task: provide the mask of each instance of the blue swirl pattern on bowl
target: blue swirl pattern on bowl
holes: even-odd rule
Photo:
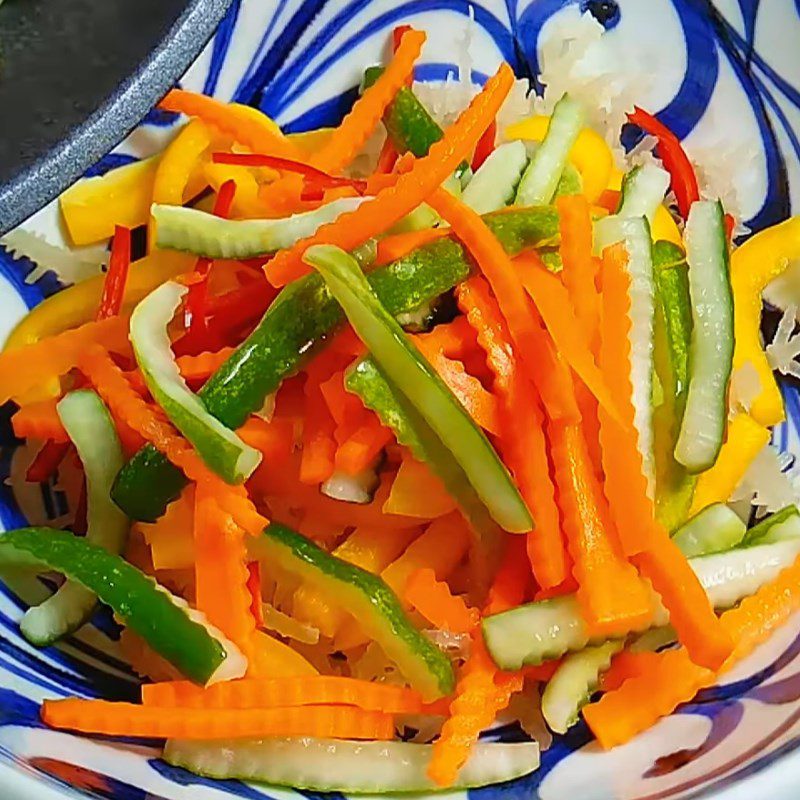
[[[441,80],[458,73],[453,60],[470,14],[474,17],[473,80],[481,83],[503,58],[536,86],[542,45],[560,16],[576,5],[602,23],[615,47],[628,48],[645,62],[655,52],[667,66],[642,104],[651,108],[692,147],[722,132],[727,142],[754,145],[753,161],[730,164],[731,180],[751,180],[752,191],[745,199],[749,226],[755,230],[787,217],[800,196],[800,53],[772,43],[797,41],[800,30],[800,1],[719,0],[624,0],[487,0],[469,5],[461,0],[236,0],[212,42],[184,79],[185,86],[260,107],[292,132],[336,123],[351,105],[363,66],[379,59],[389,30],[400,22],[410,22],[435,33],[416,74],[419,80]],[[705,691],[670,718],[626,747],[601,755],[582,724],[545,751],[541,770],[524,780],[470,792],[473,800],[520,800],[574,797],[610,800],[617,798],[691,798],[718,793],[757,773],[764,777],[759,789],[770,791],[772,773],[764,770],[800,744],[800,626],[793,622],[728,678],[727,684]],[[115,628],[106,616],[59,649],[35,650],[20,638],[16,624],[25,606],[9,587],[0,586],[0,783],[23,796],[54,788],[57,796],[147,800],[191,798],[202,788],[210,797],[269,798],[288,794],[235,782],[212,782],[160,762],[157,743],[111,742],[100,737],[80,738],[46,730],[37,719],[42,697],[93,696],[128,699],[136,695],[137,679],[115,653]],[[24,279],[36,265],[0,250],[0,318],[13,319],[61,287],[52,272],[29,285]],[[788,381],[783,386],[789,420],[774,431],[773,444],[783,452],[800,453],[800,391]],[[20,451],[10,432],[7,415],[0,414],[0,479],[6,478]],[[17,499],[3,479],[0,484],[0,525],[8,529],[26,521]],[[53,485],[42,485],[40,497],[25,499],[47,518],[63,512],[64,497]],[[100,163],[97,172],[141,154],[133,137]],[[141,123],[140,133],[174,125],[172,117],[154,112]],[[511,725],[491,732],[490,737],[513,741],[521,732]]]

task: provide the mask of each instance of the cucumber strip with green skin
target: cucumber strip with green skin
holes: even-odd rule
[[[567,162],[557,185],[554,195],[554,200],[559,197],[580,194],[583,192],[583,180],[581,175],[577,168],[569,162]]]
[[[333,221],[341,215],[358,207],[366,198],[358,197],[337,199],[317,209],[296,214],[286,218],[237,220],[225,219],[197,209],[179,206],[154,204],[151,209],[151,214],[156,224],[156,243],[159,248],[177,250],[209,258],[245,259],[274,253],[281,249],[290,247],[298,241],[314,234],[322,225]]]
[[[427,464],[443,483],[448,492],[458,504],[482,544],[482,558],[487,559],[500,553],[499,540],[501,536],[500,531],[463,470],[450,451],[403,394],[380,369],[371,356],[367,356],[349,369],[345,376],[345,386],[347,390],[357,395],[365,406],[376,413],[384,425],[391,429],[399,443],[409,448],[416,459]]]
[[[40,571],[57,571],[94,593],[102,602],[111,607],[124,624],[144,639],[152,649],[172,664],[187,678],[201,685],[243,677],[247,667],[247,661],[237,648],[206,620],[203,615],[190,609],[182,599],[175,596],[121,557],[68,532],[50,528],[35,527],[20,529],[0,534],[0,567],[14,569],[36,569]]]
[[[394,318],[382,304],[352,257],[341,249],[326,245],[316,245],[306,251],[304,260],[320,272],[332,293],[337,298],[356,333],[365,344],[381,369],[432,429],[462,468],[474,490],[496,522],[508,532],[528,532],[533,523],[526,505],[505,466],[486,437],[436,372],[409,341]]]
[[[250,476],[260,462],[261,454],[241,440],[237,434],[221,422],[208,411],[202,400],[189,389],[179,370],[172,353],[167,328],[188,288],[174,282],[167,282],[156,289],[135,307],[130,322],[130,337],[138,364],[150,393],[170,420],[192,444],[208,467],[230,484],[240,483]]]
[[[450,661],[432,642],[413,626],[396,595],[380,577],[329,554],[301,535],[279,524],[271,523],[262,535],[248,542],[250,553],[255,559],[268,562],[271,569],[275,566],[301,578],[352,615],[366,634],[379,645],[413,687],[419,690],[427,701],[451,694],[455,684],[455,675]]]
[[[125,547],[129,525],[128,519],[111,500],[110,491],[114,478],[124,462],[123,451],[113,422],[103,402],[95,392],[88,390],[78,390],[67,395],[57,404],[57,411],[70,439],[76,448],[85,472],[87,492],[87,527],[86,540],[103,548],[111,553],[120,554]],[[20,624],[21,631],[27,640],[37,646],[48,646],[81,627],[91,616],[97,604],[97,595],[80,584],[67,581],[50,597],[42,603],[27,610]]]
[[[673,540],[685,556],[689,558],[727,551],[738,546],[746,535],[746,525],[733,510],[723,503],[716,503],[704,509],[679,528],[673,536]]]
[[[795,505],[791,505],[767,517],[747,531],[741,543],[741,547],[748,547],[800,539],[800,512]]]
[[[547,684],[542,695],[541,707],[543,716],[550,729],[555,733],[564,734],[578,722],[581,708],[590,702],[592,695],[597,691],[601,674],[609,668],[613,657],[623,649],[625,640],[612,640],[602,644],[588,647],[581,651],[566,657]]]
[[[610,215],[595,222],[595,246],[601,250],[622,240],[628,253],[627,271],[630,277],[630,376],[633,390],[634,424],[638,435],[637,441],[651,498],[655,493],[655,469],[652,397],[653,391],[655,320],[655,282],[649,226],[645,217],[624,218]]]
[[[209,412],[228,428],[238,429],[251,414],[262,408],[265,397],[278,389],[283,380],[295,374],[329,342],[345,320],[344,313],[318,274],[312,273],[287,286],[267,311],[258,326],[206,383],[198,393]],[[449,237],[434,241],[385,266],[370,272],[367,278],[383,305],[395,316],[414,311],[469,277],[472,269],[471,261],[460,243]],[[132,519],[154,522],[186,484],[183,474],[150,444],[138,452],[119,474],[113,489],[113,499]],[[513,256],[530,247],[555,240],[558,235],[558,215],[551,206],[528,209],[513,209],[484,216],[484,221],[509,254]]]
[[[693,323],[689,363],[690,375],[687,400],[675,453],[675,458],[691,472],[696,473],[707,469],[715,463],[724,439],[728,412],[727,389],[732,367],[734,341],[732,288],[730,283],[728,245],[724,222],[724,213],[720,202],[698,201],[692,205],[686,224],[685,233]]]
[[[601,642],[591,639],[574,594],[524,605],[503,613],[483,618],[482,627],[487,647],[494,661],[501,669],[513,671],[525,665],[536,665]],[[800,540],[793,540],[693,558],[689,562],[706,591],[713,606],[718,609],[729,608],[773,579],[785,568],[793,563],[800,551]],[[654,594],[655,612],[647,627],[659,627],[668,624],[669,614]]]
[[[623,179],[620,203],[617,214],[623,217],[633,217],[646,216],[651,225],[657,209],[662,202],[670,184],[670,177],[669,173],[653,164],[636,166],[628,172]]]
[[[543,205],[551,202],[568,160],[569,153],[577,138],[585,122],[585,114],[582,105],[566,94],[555,105],[545,137],[533,155],[520,181],[515,201],[517,205]]]
[[[497,147],[488,157],[470,180],[463,192],[462,201],[478,213],[483,214],[498,210],[506,206],[514,198],[519,182],[528,162],[527,152],[523,141],[512,141]]]
[[[291,739],[238,740],[233,742],[168,740],[163,757],[167,763],[205,777],[221,780],[245,780],[320,792],[341,792],[349,795],[432,792],[442,789],[426,775],[432,754],[432,745],[398,742],[332,740],[304,737]],[[478,742],[471,748],[469,757],[451,789],[476,788],[513,780],[534,772],[539,766],[539,745],[535,742],[495,743]]]
[[[656,405],[653,413],[655,469],[656,473],[656,513],[658,520],[671,532],[685,522],[691,503],[697,479],[675,460],[674,453],[684,409],[688,387],[688,358],[692,325],[687,266],[684,251],[678,246],[668,241],[656,241],[653,246],[653,258],[656,299],[654,354],[655,379],[659,381],[663,390],[662,402]]]

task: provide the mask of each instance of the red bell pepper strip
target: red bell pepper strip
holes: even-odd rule
[[[131,229],[121,226],[115,226],[115,231],[112,243],[110,259],[97,316],[98,321],[118,315],[122,306],[131,258]]]
[[[655,117],[635,105],[633,113],[628,114],[629,121],[647,133],[656,137],[658,141],[656,151],[671,176],[671,186],[676,196],[680,213],[686,219],[691,204],[700,198],[697,178],[691,163],[676,135]]]
[[[489,126],[479,140],[476,146],[471,165],[473,171],[477,170],[494,150],[497,126],[495,119]]]
[[[47,481],[54,473],[68,453],[71,447],[71,442],[56,442],[49,439],[42,447],[29,467],[26,474],[26,482],[39,483]]]

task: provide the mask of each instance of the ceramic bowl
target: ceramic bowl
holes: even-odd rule
[[[789,0],[582,0],[403,0],[236,0],[214,38],[183,79],[184,86],[260,107],[291,132],[336,122],[352,101],[363,66],[380,60],[390,29],[406,21],[432,32],[416,77],[433,82],[454,74],[468,35],[473,79],[479,82],[505,58],[521,76],[536,76],[546,44],[564,40],[564,21],[586,11],[604,26],[603,38],[619,56],[618,68],[644,78],[638,103],[659,113],[726,193],[733,187],[744,222],[753,230],[787,217],[800,195],[800,2]],[[525,780],[471,792],[472,800],[686,800],[699,797],[788,799],[800,796],[800,624],[788,625],[723,681],[626,746],[602,753],[581,724],[544,753],[541,770]],[[43,728],[37,708],[44,697],[73,696],[135,697],[138,682],[115,652],[116,630],[106,614],[60,648],[35,651],[16,631],[24,604],[10,586],[0,592],[0,796],[5,800],[108,798],[115,800],[201,800],[290,798],[292,791],[205,780],[160,762],[157,743],[81,738]],[[0,249],[0,340],[28,309],[68,282],[96,269],[103,248],[89,248],[66,256],[51,249],[62,245],[52,205],[33,218]],[[10,528],[36,516],[57,520],[66,511],[64,487],[43,484],[15,497],[2,480],[30,454],[13,446],[6,417],[0,426],[5,437],[0,464],[0,525]],[[96,166],[94,172],[154,152],[171,135],[174,119],[150,115],[125,142]],[[789,384],[783,386],[789,421],[775,430],[772,445],[791,456],[799,451],[800,395]],[[493,737],[514,737],[515,730],[500,728]],[[46,268],[57,261],[58,273]]]

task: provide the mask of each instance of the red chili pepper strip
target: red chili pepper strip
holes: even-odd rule
[[[495,149],[495,141],[497,129],[496,120],[493,120],[479,140],[476,146],[471,165],[472,170],[476,171],[484,162]]]
[[[412,25],[402,25],[394,28],[392,34],[392,43],[393,51],[396,52],[399,47],[404,34],[413,30]]]
[[[45,443],[29,467],[26,474],[26,482],[39,483],[47,481],[55,472],[71,448],[71,442],[55,442],[51,440]]]
[[[394,145],[389,137],[387,137],[380,152],[377,163],[375,172],[379,174],[388,174],[392,172],[397,161],[399,155]]]
[[[688,215],[691,204],[699,199],[699,189],[696,175],[691,163],[676,135],[656,117],[635,105],[633,113],[628,114],[629,121],[647,133],[656,137],[658,141],[657,153],[671,177],[671,186],[676,196],[680,213],[685,219]]]
[[[101,320],[116,316],[120,313],[124,297],[126,284],[131,258],[131,229],[121,226],[115,226],[115,232],[112,242],[111,253],[98,312],[97,319]]]

